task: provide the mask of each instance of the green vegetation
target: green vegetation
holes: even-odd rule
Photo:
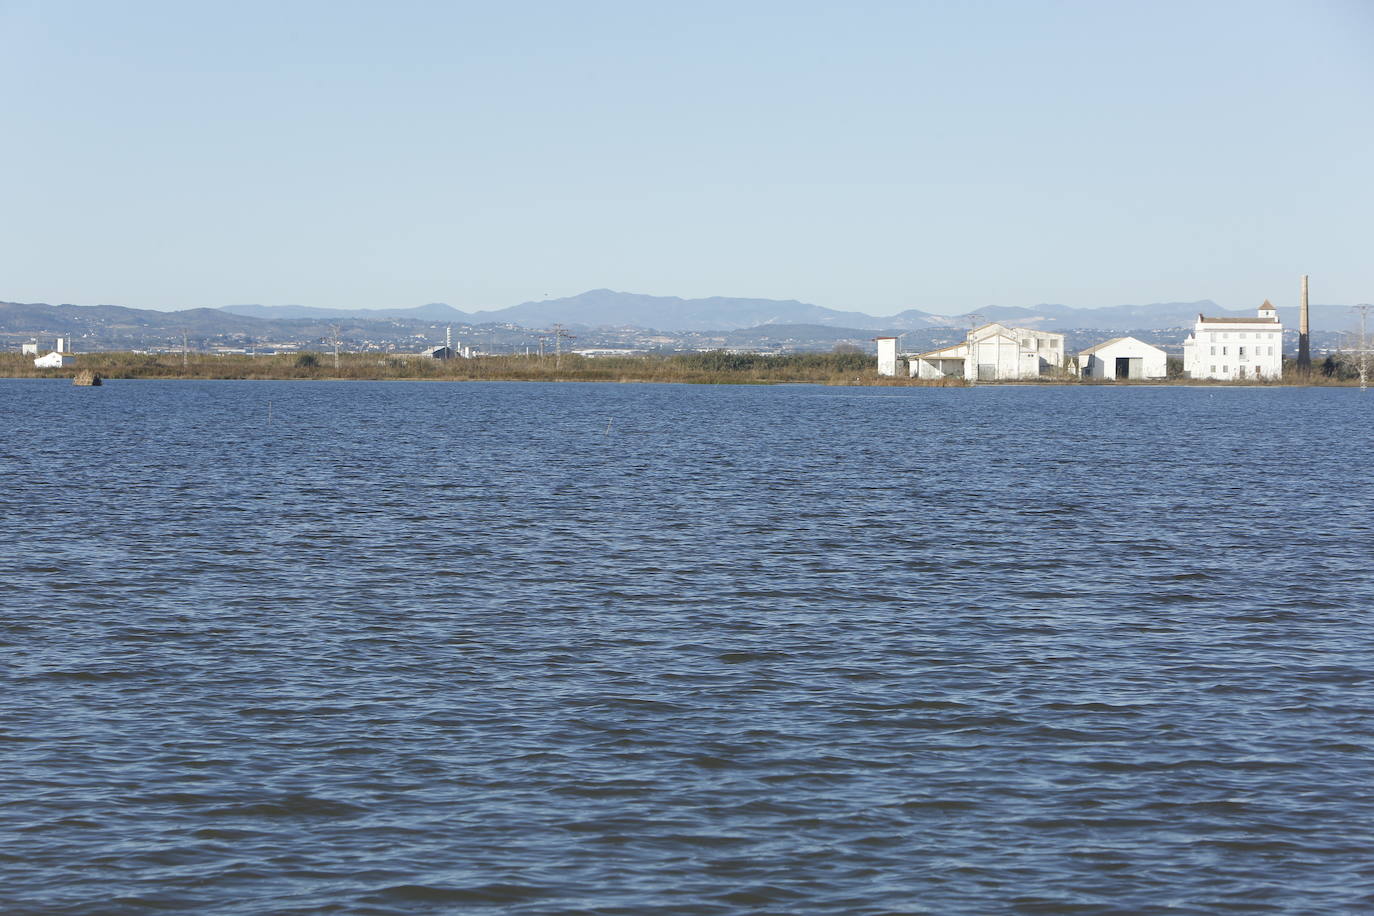
[[[279,379],[588,381],[717,384],[760,384],[813,383],[834,385],[961,386],[961,380],[928,381],[878,377],[874,358],[860,353],[810,353],[776,356],[714,352],[656,356],[587,358],[565,354],[562,358],[515,355],[441,361],[416,356],[355,353],[340,354],[336,370],[333,354],[299,353],[268,356],[189,354],[184,365],[180,353],[155,355],[124,352],[79,354],[78,365],[109,379],[193,378],[198,379]],[[74,369],[36,369],[31,357],[7,353],[0,356],[0,377],[71,377]]]
[[[873,356],[850,352],[806,353],[778,356],[714,351],[690,354],[593,358],[565,355],[561,358],[514,355],[440,361],[412,355],[342,353],[336,370],[333,354],[306,352],[267,356],[189,354],[183,366],[183,355],[110,352],[79,354],[77,368],[37,369],[32,357],[14,353],[0,354],[0,378],[73,378],[78,370],[92,371],[107,379],[301,379],[479,381],[576,381],[717,384],[765,384],[810,383],[832,385],[875,385],[901,387],[963,387],[961,379],[920,380],[878,377]],[[1234,382],[1210,382],[1181,378],[1181,366],[1172,361],[1168,380],[1128,381],[1083,381],[1066,373],[1029,381],[979,384],[1197,385],[1250,386],[1258,384],[1344,386],[1358,384],[1357,362],[1350,357],[1315,360],[1311,375],[1302,380],[1291,361],[1286,361],[1282,381],[1243,380]]]

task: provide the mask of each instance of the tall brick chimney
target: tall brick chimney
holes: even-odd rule
[[[1299,346],[1297,360],[1297,367],[1300,371],[1309,372],[1311,368],[1310,346],[1309,305],[1309,275],[1302,275],[1299,327]]]

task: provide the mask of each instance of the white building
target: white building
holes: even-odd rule
[[[39,343],[35,341],[21,344],[21,355],[26,355],[37,356],[39,351]]]
[[[969,331],[963,343],[908,356],[911,377],[927,379],[956,376],[969,380],[995,381],[1037,378],[1061,370],[1064,357],[1064,335],[1034,329],[1010,327],[993,322]]]
[[[1167,356],[1164,350],[1132,337],[1127,336],[1114,338],[1081,351],[1078,356],[1078,367],[1082,378],[1089,379],[1126,380],[1161,379],[1167,377]]]
[[[1193,379],[1239,380],[1248,379],[1280,379],[1282,374],[1282,328],[1276,308],[1267,300],[1258,308],[1256,318],[1209,318],[1199,315],[1193,332],[1184,342],[1184,374]]]
[[[75,356],[69,353],[58,352],[54,351],[44,356],[38,357],[34,361],[35,366],[39,368],[61,368],[74,365],[76,361]]]
[[[898,337],[881,337],[876,339],[878,362],[877,370],[879,376],[897,376],[897,351]]]

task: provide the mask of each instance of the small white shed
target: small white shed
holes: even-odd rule
[[[1079,352],[1078,362],[1081,376],[1086,379],[1113,380],[1140,380],[1165,378],[1167,374],[1167,356],[1164,350],[1132,337],[1127,336],[1114,338]]]
[[[39,357],[34,360],[35,366],[39,368],[60,368],[74,365],[76,361],[75,357],[71,353],[58,352],[54,351],[44,356]]]

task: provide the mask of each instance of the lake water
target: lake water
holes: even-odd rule
[[[1374,396],[1347,389],[993,387],[954,389],[609,385],[113,381],[99,388],[0,380],[0,601],[0,909],[7,913],[399,914],[485,910],[506,913],[1336,913],[1374,910]]]

